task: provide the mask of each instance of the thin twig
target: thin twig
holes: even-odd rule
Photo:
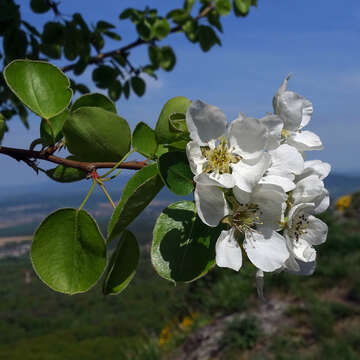
[[[79,169],[89,173],[96,169],[106,168],[111,169],[118,164],[115,162],[85,162],[73,160],[68,159],[56,156],[43,151],[38,151],[6,147],[0,147],[0,154],[4,154],[17,160],[26,162],[27,164],[34,159],[42,160],[62,165],[73,168]],[[139,170],[148,165],[145,161],[128,161],[121,164],[117,167],[124,169]]]

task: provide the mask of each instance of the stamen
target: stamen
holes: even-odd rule
[[[239,162],[241,159],[241,157],[232,153],[233,149],[229,149],[225,137],[222,137],[220,141],[217,146],[213,149],[209,147],[202,147],[201,149],[202,155],[206,158],[206,162],[203,166],[203,171],[207,173],[215,172],[220,174],[231,173],[231,169],[230,164]]]

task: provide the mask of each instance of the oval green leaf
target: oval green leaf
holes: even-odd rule
[[[155,131],[149,127],[146,123],[140,121],[135,128],[132,138],[133,148],[139,153],[143,155],[148,158],[152,158],[157,151],[158,145],[156,140]]]
[[[128,285],[134,277],[139,262],[140,250],[136,238],[129,230],[125,230],[111,258],[105,274],[103,285],[103,292],[106,296],[107,294],[116,295],[123,291]]]
[[[98,93],[92,93],[90,94],[86,94],[78,98],[73,104],[71,108],[71,111],[75,111],[77,109],[81,107],[98,107],[111,112],[116,113],[116,109],[115,105],[109,98],[102,94]]]
[[[179,96],[171,99],[165,104],[159,116],[155,129],[157,140],[159,144],[166,144],[171,143],[178,140],[183,136],[180,134],[171,130],[169,119],[170,115],[174,113],[181,113],[185,114],[192,101],[185,97]]]
[[[86,211],[67,208],[63,208],[56,211],[48,216],[41,224],[35,233],[31,249],[31,258],[34,269],[42,281],[46,283],[49,287],[56,291],[68,294],[73,294],[87,291],[90,288],[96,283],[103,273],[106,263],[106,249],[104,240],[94,219]]]
[[[66,144],[70,152],[78,158],[84,161],[112,161],[116,162],[121,160],[126,153],[129,152],[131,143],[131,134],[129,126],[126,120],[111,112],[95,107],[80,107],[72,113],[65,123],[63,130],[65,137]]]
[[[158,165],[161,177],[168,188],[177,195],[182,196],[188,195],[194,190],[193,179],[193,174],[189,165],[187,157],[185,152],[177,151],[172,151],[161,155],[158,161]]]
[[[4,71],[4,76],[7,84],[16,96],[32,111],[42,117],[49,119],[61,113],[70,104],[72,93],[69,80],[62,71],[55,66],[49,63],[41,61],[21,60],[16,60],[7,65]]]
[[[175,282],[191,282],[206,274],[215,265],[215,245],[222,229],[221,227],[211,228],[205,225],[196,214],[195,203],[188,201],[180,201],[172,204],[162,211],[154,227],[151,255],[152,263],[159,275],[168,280]]]
[[[163,182],[158,173],[157,165],[153,164],[142,169],[135,174],[128,182],[123,191],[121,199],[112,216],[108,229],[108,242],[115,238],[117,236],[142,212],[153,199],[161,189],[163,186]]]
[[[67,167],[63,165],[58,165],[58,166],[52,169],[46,170],[46,175],[53,180],[57,182],[63,183],[67,183],[79,181],[84,179],[87,177],[87,173],[79,169]],[[74,160],[75,159],[71,156],[66,159]]]
[[[144,95],[146,87],[146,83],[145,82],[141,77],[137,76],[131,78],[131,84],[132,88],[136,94],[136,95],[140,97]]]

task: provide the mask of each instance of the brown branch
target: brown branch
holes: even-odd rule
[[[88,65],[100,62],[104,59],[110,57],[117,55],[126,55],[127,51],[140,45],[147,44],[148,42],[139,38],[137,40],[125,46],[118,49],[103,53],[99,53],[95,56],[91,57],[88,62]],[[204,8],[203,10],[195,19],[195,22],[202,18],[206,16],[209,12],[215,8],[215,4],[211,4]],[[62,67],[62,72],[67,72],[73,70],[77,63],[73,63],[66,66]],[[170,33],[177,32],[182,29],[182,25],[178,25],[170,29]]]
[[[63,165],[68,167],[75,168],[82,170],[90,174],[93,170],[104,168],[112,168],[118,163],[114,162],[87,162],[77,161],[59,157],[45,151],[38,151],[22,149],[6,147],[0,147],[0,154],[4,154],[17,160],[26,162],[27,164],[32,163],[34,159],[48,161],[57,164]],[[145,161],[129,161],[121,164],[119,168],[134,170],[139,170],[148,165]]]

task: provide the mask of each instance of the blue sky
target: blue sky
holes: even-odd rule
[[[170,44],[176,49],[177,65],[172,72],[159,72],[159,81],[149,80],[146,94],[141,98],[133,96],[128,100],[121,98],[117,104],[119,114],[128,120],[132,129],[140,120],[154,126],[163,104],[172,96],[182,95],[194,99],[199,98],[222,109],[231,121],[239,111],[251,116],[260,117],[272,111],[271,98],[284,77],[291,71],[290,89],[303,95],[313,102],[314,113],[308,129],[318,133],[324,144],[325,150],[309,153],[308,159],[318,158],[331,164],[334,172],[360,174],[360,163],[357,159],[360,128],[358,107],[360,91],[359,33],[360,27],[360,2],[356,0],[341,2],[333,0],[259,0],[259,7],[253,9],[247,18],[236,18],[231,14],[223,20],[224,33],[221,37],[222,47],[215,46],[209,53],[203,53],[198,46],[188,42],[183,35],[175,34],[164,40],[162,45]],[[101,19],[115,23],[123,36],[123,41],[119,43],[109,43],[107,50],[134,41],[136,34],[130,22],[118,20],[118,15],[125,7],[130,6],[141,8],[148,4],[158,8],[164,13],[171,8],[182,5],[182,0],[129,1],[103,0],[100,12],[98,2],[79,0],[73,2],[65,1],[59,6],[63,14],[81,12],[91,23]],[[0,185],[13,184],[26,184],[50,181],[43,175],[36,176],[28,166],[0,156],[1,175]],[[26,130],[19,121],[14,119],[9,123],[11,131],[4,139],[4,146],[25,147],[39,134],[39,119],[31,117],[31,131]],[[44,22],[54,18],[52,14],[34,15],[28,8],[28,0],[15,0],[23,8],[23,17],[41,29]],[[134,64],[145,64],[146,47],[135,49],[131,58]],[[90,83],[91,71],[83,75],[83,81]]]

